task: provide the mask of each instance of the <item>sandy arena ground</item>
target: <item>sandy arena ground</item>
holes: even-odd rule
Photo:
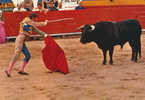
[[[106,66],[102,65],[102,58],[103,60],[102,52],[98,48],[95,43],[91,43],[84,45],[79,42],[79,38],[67,38],[55,39],[58,44],[62,47],[66,55],[69,67],[70,74],[65,75],[58,72],[50,73],[49,74],[42,61],[41,55],[41,51],[43,47],[43,41],[30,41],[26,43],[31,53],[32,58],[31,59],[25,70],[29,72],[29,76],[20,76],[17,72],[23,59],[23,54],[20,58],[17,63],[16,63],[12,72],[12,78],[7,78],[4,72],[7,68],[12,55],[14,51],[14,42],[9,42],[4,44],[0,44],[0,100],[145,100],[145,35],[142,35],[142,57],[138,63],[130,62],[131,54],[131,49],[127,43],[121,51],[120,46],[115,46],[114,61],[114,65],[109,65],[108,62]]]

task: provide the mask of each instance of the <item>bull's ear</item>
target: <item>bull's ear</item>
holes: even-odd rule
[[[91,25],[90,24],[91,30],[95,30],[95,25]]]

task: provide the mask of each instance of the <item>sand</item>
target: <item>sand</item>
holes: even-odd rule
[[[8,42],[4,44],[0,44],[0,100],[145,100],[145,35],[142,35],[142,57],[137,63],[131,62],[131,49],[127,43],[121,51],[120,46],[115,46],[114,59],[114,65],[106,64],[108,65],[102,65],[103,56],[101,50],[97,47],[95,43],[91,43],[84,45],[79,42],[79,37],[73,38],[65,38],[55,39],[58,44],[62,47],[66,55],[70,73],[66,75],[58,72],[48,73],[48,71],[45,67],[43,63],[41,55],[41,51],[43,47],[43,41],[37,40],[39,41],[29,41],[26,43],[31,53],[31,59],[26,68],[25,71],[30,74],[27,76],[22,76],[17,73],[21,63],[22,63],[24,57],[21,54],[20,58],[15,65],[12,71],[12,77],[10,78],[7,77],[4,72],[7,68],[12,55],[14,51],[14,42]],[[109,62],[109,57],[107,57]]]

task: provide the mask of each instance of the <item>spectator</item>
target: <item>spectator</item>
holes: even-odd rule
[[[58,0],[57,0],[54,2],[54,5],[57,9],[58,7]]]
[[[28,11],[32,11],[34,6],[33,5],[33,1],[31,0],[24,0],[24,8]]]
[[[54,3],[54,1],[52,0],[39,0],[39,3],[42,3],[42,7],[44,11],[50,11],[59,10],[57,9],[58,3],[58,1]]]
[[[38,7],[33,10],[35,11],[42,11],[43,10],[42,3],[40,1],[37,6]]]
[[[32,11],[44,11],[46,14],[48,10],[46,9],[42,6],[42,2],[39,2],[37,8]]]
[[[49,0],[42,0],[42,4],[43,8],[47,9],[47,5],[49,2]]]
[[[53,1],[50,1],[50,4],[48,8],[51,10],[49,11],[53,11],[58,10]]]
[[[47,2],[46,3],[46,9],[50,10],[51,11],[59,10],[54,6],[54,2],[53,1],[49,1]]]
[[[58,8],[61,9],[62,7],[62,2],[59,2],[58,4]]]
[[[26,11],[26,9],[24,9],[23,4],[23,3],[19,4],[18,4],[16,8],[13,9],[13,12],[17,12]]]
[[[75,9],[76,10],[78,10],[85,9],[82,5],[81,1],[79,4]]]

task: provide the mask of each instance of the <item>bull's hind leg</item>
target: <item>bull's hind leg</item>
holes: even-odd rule
[[[103,53],[104,59],[102,63],[103,64],[105,65],[106,63],[106,55],[107,49],[102,49]]]
[[[136,40],[135,44],[136,42],[135,47],[136,51],[135,56],[135,60],[133,61],[137,62],[138,58],[138,54],[141,59],[141,44],[140,37]]]
[[[135,54],[134,62],[138,63],[137,62],[138,56],[138,51],[136,51]]]
[[[132,55],[131,60],[134,61],[135,61],[136,51],[134,47],[132,49]]]
[[[138,48],[136,44],[138,43],[134,40],[130,40],[129,43],[132,49],[132,56],[131,60],[135,62],[137,62],[138,50]]]
[[[113,64],[113,59],[112,59],[114,48],[115,47],[111,47],[109,50],[110,61],[108,62],[111,64]]]
[[[139,36],[138,43],[138,48],[139,58],[141,58],[141,40]]]

